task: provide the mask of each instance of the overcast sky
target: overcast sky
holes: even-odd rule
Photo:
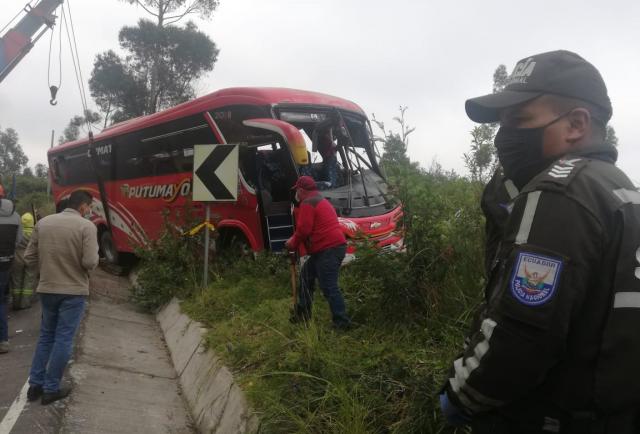
[[[468,150],[473,123],[465,116],[464,99],[490,92],[493,72],[501,62],[510,70],[520,58],[536,53],[563,48],[577,52],[595,65],[601,72],[608,86],[614,109],[612,121],[620,141],[619,164],[633,180],[640,181],[640,123],[637,117],[640,98],[640,2],[610,0],[606,3],[580,0],[522,2],[486,0],[431,1],[405,0],[220,0],[221,4],[211,21],[195,21],[218,45],[220,55],[213,72],[198,83],[198,94],[203,95],[221,88],[237,86],[280,86],[318,91],[350,99],[389,125],[399,105],[408,105],[407,120],[417,130],[410,136],[409,156],[427,168],[435,158],[444,168],[465,172],[462,154]],[[63,51],[62,87],[58,95],[59,104],[53,107],[48,104],[47,65],[50,38],[46,35],[0,86],[0,126],[16,128],[31,165],[45,161],[52,128],[56,130],[56,138],[72,116],[82,112],[68,48]],[[115,0],[65,0],[71,5],[85,80],[89,77],[95,55],[108,49],[117,49],[117,35],[122,26],[131,25],[145,15],[143,9]],[[0,0],[0,26],[20,10],[28,0]]]

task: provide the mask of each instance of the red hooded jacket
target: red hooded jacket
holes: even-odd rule
[[[300,198],[301,202],[299,207],[295,214],[296,220],[296,229],[294,234],[291,239],[291,246],[294,250],[298,248],[303,243],[307,253],[313,254],[326,249],[339,246],[346,243],[346,239],[338,220],[335,210],[329,201],[322,197],[318,191],[304,191],[304,197]]]

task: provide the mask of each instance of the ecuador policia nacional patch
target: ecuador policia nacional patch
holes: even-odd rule
[[[514,269],[510,284],[511,291],[516,300],[526,305],[535,306],[543,304],[552,298],[559,283],[562,266],[562,260],[527,252],[520,252],[515,261]]]

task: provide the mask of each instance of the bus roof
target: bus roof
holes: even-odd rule
[[[102,140],[152,126],[224,106],[245,104],[250,105],[268,105],[289,104],[316,105],[336,107],[358,113],[366,117],[365,112],[356,104],[348,100],[320,93],[286,88],[256,87],[237,87],[223,89],[150,115],[130,119],[110,126],[94,137],[95,141]],[[88,139],[84,138],[74,141],[65,143],[50,149],[48,153],[56,152],[62,149],[70,148],[87,143]]]

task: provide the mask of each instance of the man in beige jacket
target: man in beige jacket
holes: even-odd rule
[[[40,295],[42,310],[41,330],[30,373],[28,396],[30,402],[42,397],[41,402],[45,405],[65,397],[70,393],[70,388],[59,386],[65,368],[71,355],[73,340],[84,311],[86,298],[89,293],[89,272],[98,265],[98,255],[97,232],[95,225],[82,216],[90,212],[92,197],[87,191],[79,190],[71,194],[66,209],[59,213],[45,217],[37,223],[24,256],[25,262],[29,265],[39,265],[40,278],[37,291]]]

